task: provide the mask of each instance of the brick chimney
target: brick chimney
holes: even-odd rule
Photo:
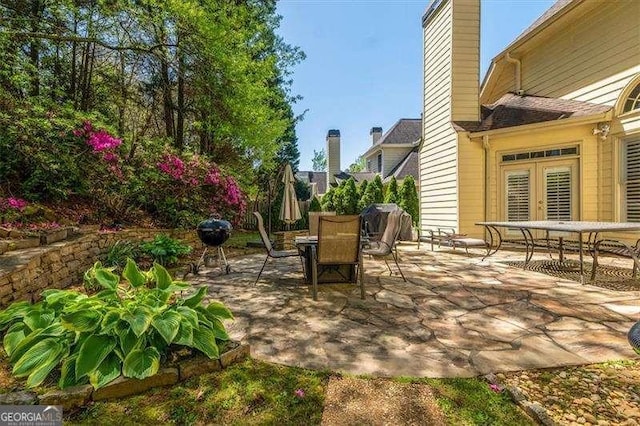
[[[336,129],[333,129],[328,131],[326,139],[327,146],[326,150],[327,166],[327,191],[330,187],[330,185],[336,183],[335,174],[340,174],[340,131]]]
[[[370,133],[372,140],[372,145],[375,145],[382,135],[382,127],[372,127],[370,131]]]

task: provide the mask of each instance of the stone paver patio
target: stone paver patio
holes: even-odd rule
[[[230,259],[232,274],[224,275],[216,268],[203,268],[198,276],[189,276],[189,281],[196,285],[208,285],[210,298],[222,300],[236,316],[236,321],[227,325],[233,338],[250,342],[254,358],[288,365],[379,376],[469,377],[490,372],[510,371],[592,363],[636,357],[626,338],[627,331],[640,316],[640,291],[615,291],[504,265],[500,261],[522,259],[523,253],[504,252],[484,262],[481,257],[447,252],[430,252],[424,244],[419,251],[413,243],[401,246],[402,268],[409,282],[405,284],[399,276],[390,276],[383,262],[365,259],[366,300],[361,300],[356,285],[321,285],[317,303],[312,300],[309,287],[303,283],[300,261],[296,258],[270,261],[256,287],[253,283],[264,258],[263,254]]]

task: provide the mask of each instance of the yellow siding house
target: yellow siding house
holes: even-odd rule
[[[640,221],[640,0],[559,0],[493,60],[483,81],[479,84],[480,0],[434,0],[423,15],[424,43],[424,85],[423,140],[420,150],[421,226],[423,231],[446,226],[482,238],[483,229],[473,224],[485,220],[553,220]]]

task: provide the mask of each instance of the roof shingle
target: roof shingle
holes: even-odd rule
[[[513,93],[507,93],[492,104],[482,106],[482,118],[481,122],[465,121],[457,121],[453,123],[455,130],[460,131],[478,132],[558,120],[574,117],[587,116],[606,112],[612,108],[609,106],[579,101],[525,95],[521,96]]]

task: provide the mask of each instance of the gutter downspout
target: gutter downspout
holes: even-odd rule
[[[490,221],[490,190],[490,146],[489,135],[482,135],[482,145],[484,149],[485,164],[484,167],[484,221]]]
[[[518,59],[511,57],[510,52],[507,52],[505,56],[506,61],[515,65],[515,92],[517,93],[521,91],[522,90],[521,71],[521,61]]]

